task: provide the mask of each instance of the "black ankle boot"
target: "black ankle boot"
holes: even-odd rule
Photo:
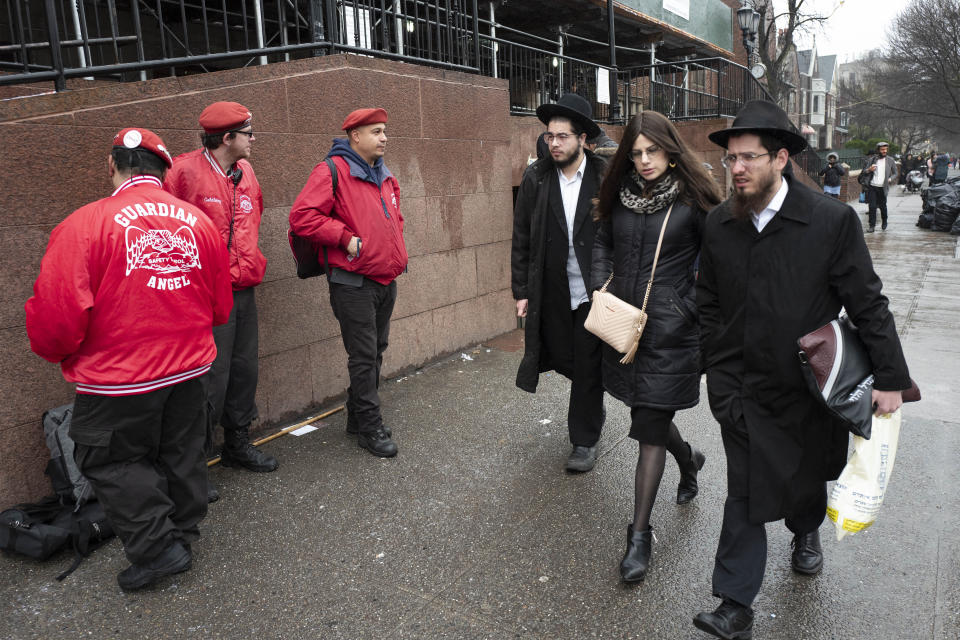
[[[625,555],[620,564],[620,573],[624,582],[638,582],[644,579],[650,561],[652,536],[652,527],[648,527],[645,531],[634,532],[632,525],[628,525],[627,548]]]
[[[680,481],[678,485],[676,501],[678,505],[689,503],[698,493],[698,487],[697,476],[700,469],[704,466],[705,460],[705,455],[688,443],[686,443],[690,451],[690,455],[686,462],[679,465],[681,474]]]
[[[249,427],[240,428],[224,431],[225,440],[221,456],[221,463],[228,467],[242,467],[253,472],[271,472],[279,468],[279,463],[274,457],[259,450],[249,442]]]

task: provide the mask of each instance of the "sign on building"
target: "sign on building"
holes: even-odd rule
[[[679,16],[686,20],[689,20],[690,0],[663,0],[663,9]]]

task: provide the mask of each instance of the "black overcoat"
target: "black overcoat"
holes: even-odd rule
[[[540,372],[554,370],[569,377],[572,360],[572,343],[568,333],[548,330],[551,323],[543,323],[544,314],[570,315],[569,294],[565,283],[554,278],[551,289],[545,297],[545,278],[564,273],[569,248],[565,215],[560,198],[557,170],[552,158],[548,156],[537,161],[527,168],[521,181],[515,205],[511,259],[511,285],[514,299],[528,299],[528,309],[525,324],[525,351],[517,373],[516,386],[531,393],[536,391]],[[575,253],[585,284],[589,288],[591,259],[595,230],[592,214],[592,201],[600,186],[605,168],[605,160],[585,150],[587,159],[575,214],[573,240]]]
[[[750,222],[733,218],[729,199],[710,212],[707,218],[703,238],[697,299],[700,316],[702,351],[711,409],[722,428],[744,420],[749,436],[750,519],[755,522],[772,521],[791,515],[792,497],[809,490],[811,484],[836,478],[846,462],[848,433],[830,418],[805,386],[799,365],[796,339],[836,318],[843,307],[857,326],[873,363],[876,390],[900,390],[910,388],[909,375],[895,326],[863,236],[859,220],[852,207],[807,188],[787,175],[789,190],[782,207],[761,233]]]
[[[605,390],[631,407],[651,407],[666,410],[678,410],[695,406],[699,401],[699,335],[697,319],[694,265],[700,249],[700,238],[704,212],[685,203],[676,202],[666,229],[647,309],[648,319],[633,362],[621,365],[621,355],[608,345],[603,346],[602,376]],[[594,243],[591,291],[600,288],[612,272],[614,276],[608,290],[619,298],[641,308],[648,283],[661,227],[666,216],[667,206],[652,214],[636,214],[617,201],[609,217],[599,222]]]

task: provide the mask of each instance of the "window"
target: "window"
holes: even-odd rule
[[[820,113],[820,109],[819,96],[813,96],[813,103],[812,112],[815,113]]]
[[[371,48],[371,21],[370,10],[359,8],[345,3],[341,8],[342,13],[341,16],[342,21],[341,28],[343,43],[350,46],[355,46],[368,49]]]

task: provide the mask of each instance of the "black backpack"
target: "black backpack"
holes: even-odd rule
[[[114,533],[102,507],[95,499],[76,507],[71,504],[63,504],[58,497],[52,496],[35,503],[25,503],[0,512],[0,550],[8,554],[18,554],[39,560],[45,560],[58,551],[68,547],[74,550],[75,558],[71,566],[56,577],[59,582],[72,573],[87,555],[113,537]]]
[[[82,474],[74,459],[74,444],[68,433],[72,417],[73,404],[66,404],[43,413],[42,424],[47,445],[50,452],[50,459],[45,470],[51,482],[54,491],[60,498],[62,503],[72,503],[80,507],[93,497],[93,491],[88,481]]]
[[[91,484],[81,473],[74,459],[74,443],[68,434],[74,405],[67,404],[43,413],[42,425],[50,456],[45,472],[49,477],[56,496],[48,497],[36,503],[25,503],[0,512],[0,549],[5,553],[15,553],[44,561],[59,550],[69,547],[74,550],[76,557],[71,567],[56,578],[62,580],[75,570],[87,555],[112,537],[114,533],[101,504],[97,502]]]
[[[304,279],[321,275],[327,273],[327,249],[308,239],[297,235],[288,229],[288,238],[297,268],[297,274],[299,278]],[[331,173],[333,197],[335,197],[338,183],[337,169],[331,157],[327,157],[325,161]],[[319,264],[319,254],[321,249],[324,255],[324,265]]]

